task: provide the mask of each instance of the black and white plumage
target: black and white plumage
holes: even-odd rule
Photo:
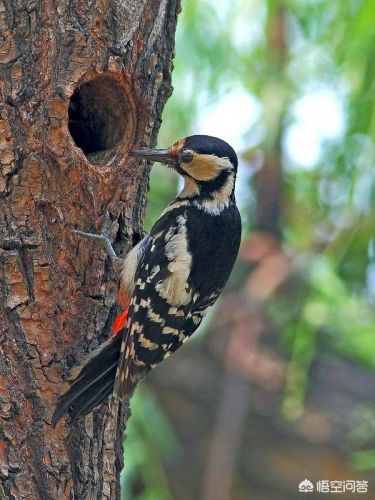
[[[117,336],[109,340],[78,367],[73,370],[67,381],[66,389],[60,399],[53,418],[54,426],[66,411],[74,418],[88,413],[113,391],[115,396],[125,400],[131,396],[137,384],[148,371],[180,347],[197,329],[209,307],[214,304],[228,279],[237,255],[240,241],[241,227],[240,215],[235,202],[234,189],[237,167],[237,157],[234,151],[226,142],[213,137],[199,135],[180,140],[167,150],[148,150],[132,151],[132,155],[168,164],[184,177],[185,185],[178,197],[168,206],[147,236],[129,254],[124,264],[121,280],[131,298],[127,324]]]

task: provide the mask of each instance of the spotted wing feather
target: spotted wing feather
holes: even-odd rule
[[[152,233],[136,273],[134,294],[129,309],[129,320],[121,348],[121,354],[116,377],[115,392],[119,397],[125,397],[152,367],[164,359],[167,354],[181,345],[184,338],[183,329],[194,302],[193,297],[194,292],[189,283],[189,279],[191,261],[186,246],[187,245],[184,216],[176,217],[175,223]]]

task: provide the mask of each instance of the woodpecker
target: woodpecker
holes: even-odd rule
[[[142,149],[129,152],[131,156],[165,164],[182,176],[184,183],[182,190],[163,212],[148,234],[127,255],[121,273],[118,301],[124,309],[113,323],[113,335],[69,373],[52,419],[53,427],[66,412],[73,422],[78,416],[87,414],[112,394],[121,400],[129,400],[138,384],[150,370],[180,347],[197,329],[207,311],[216,301],[229,277],[238,252],[241,234],[241,221],[234,193],[238,161],[236,153],[231,146],[221,139],[205,135],[193,135],[180,140],[167,149]]]

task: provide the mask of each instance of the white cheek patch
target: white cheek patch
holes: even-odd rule
[[[212,181],[224,170],[232,171],[233,167],[229,159],[224,157],[225,158],[218,157],[213,154],[195,154],[192,161],[186,164],[181,164],[181,168],[190,176],[195,180],[200,181]]]

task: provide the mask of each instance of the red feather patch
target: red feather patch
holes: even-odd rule
[[[126,310],[120,313],[115,319],[113,323],[112,330],[112,336],[116,336],[126,325],[126,324],[128,317],[128,309],[126,309]]]

